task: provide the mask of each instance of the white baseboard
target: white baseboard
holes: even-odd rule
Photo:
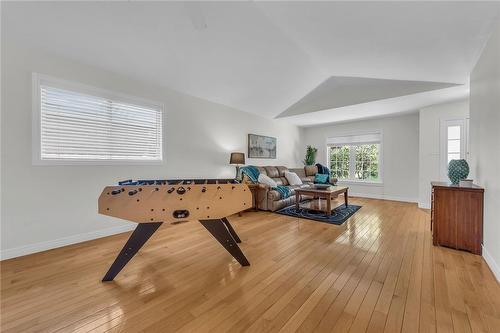
[[[4,260],[44,251],[61,247],[86,241],[104,237],[129,231],[135,228],[135,224],[127,225],[98,230],[57,239],[23,246],[0,251],[0,260]]]
[[[426,209],[431,209],[431,208],[430,204],[421,202],[419,202],[418,205],[419,208]]]
[[[416,203],[418,202],[418,199],[414,198],[404,197],[395,196],[383,195],[383,199],[386,200],[399,201],[403,202]]]
[[[405,202],[416,203],[419,201],[415,198],[409,198],[405,197],[393,196],[381,194],[369,194],[363,193],[349,192],[349,196],[366,198],[377,199]]]
[[[485,261],[486,262],[493,273],[498,282],[500,282],[500,266],[494,259],[491,255],[483,245],[482,248],[482,255]]]

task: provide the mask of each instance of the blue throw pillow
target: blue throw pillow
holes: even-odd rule
[[[329,176],[328,174],[316,174],[315,177],[314,183],[320,184],[324,184],[328,183],[329,179],[328,180]]]

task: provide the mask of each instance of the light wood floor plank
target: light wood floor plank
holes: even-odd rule
[[[436,332],[436,323],[434,290],[433,249],[431,232],[429,232],[430,228],[430,222],[424,215],[423,217],[425,222],[424,237],[424,253],[422,269],[421,296],[419,326],[419,332],[428,333]]]

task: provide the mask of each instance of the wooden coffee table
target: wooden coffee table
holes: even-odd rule
[[[312,187],[314,186],[308,187],[295,189],[296,201],[296,210],[299,210],[300,204],[301,195],[305,195],[312,196],[318,200],[325,199],[326,201],[326,209],[325,213],[330,216],[332,208],[331,205],[331,200],[337,197],[339,194],[344,193],[345,205],[347,208],[348,204],[348,186],[333,186],[333,185],[326,189],[319,189]]]

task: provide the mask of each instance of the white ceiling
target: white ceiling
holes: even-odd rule
[[[233,2],[189,3],[169,2],[68,2],[8,3],[2,2],[2,26],[20,43],[77,61],[163,86],[249,112],[272,118],[284,112],[329,78],[335,76],[462,84],[467,83],[471,71],[499,13],[500,4],[491,2],[427,2],[423,3],[409,2]],[[422,92],[402,89],[403,97],[381,94],[369,99],[362,97],[350,100],[357,105],[346,106],[330,100],[322,111],[297,114],[288,119],[299,126],[376,116],[413,110],[419,107],[466,96],[468,87],[453,86],[445,89]]]

